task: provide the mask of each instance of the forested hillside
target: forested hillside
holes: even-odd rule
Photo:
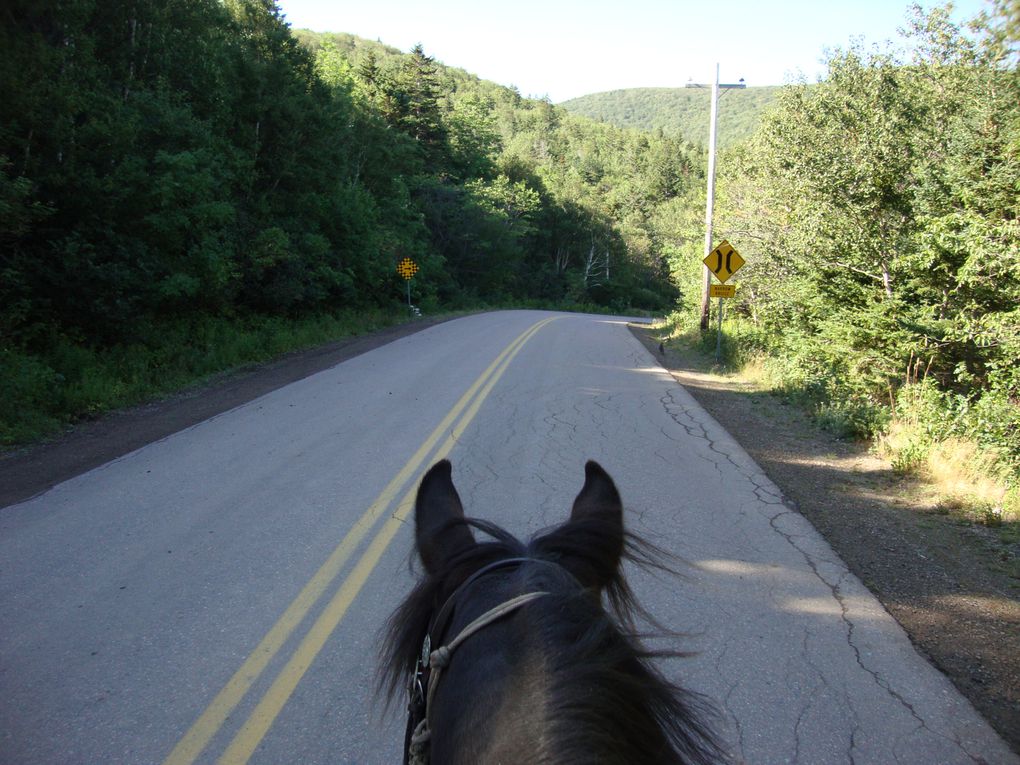
[[[406,53],[352,36],[289,30],[271,0],[132,1],[11,0],[0,18],[0,444],[17,444],[77,418],[183,384],[212,372],[403,315],[404,284],[394,267],[405,256],[420,264],[411,299],[424,310],[516,304],[662,310],[680,304],[675,325],[697,327],[705,197],[704,121],[688,139],[657,123],[641,131],[600,123],[437,63],[420,47]],[[822,419],[853,434],[881,435],[904,470],[954,447],[979,476],[1007,488],[987,501],[990,519],[1020,512],[1020,222],[1020,12],[1013,0],[996,0],[971,35],[953,25],[946,9],[916,13],[909,30],[912,59],[863,44],[832,54],[827,77],[818,84],[728,92],[721,102],[720,134],[748,119],[720,154],[715,234],[732,242],[745,256],[724,347],[731,359],[761,359],[781,388],[809,403]],[[707,116],[708,90],[662,92],[698,104]]]
[[[587,95],[560,104],[572,113],[624,128],[630,128],[676,136],[694,144],[707,145],[710,121],[711,88],[635,88]],[[749,87],[720,91],[717,143],[722,148],[732,147],[750,138],[757,129],[763,113],[776,99],[781,87]]]
[[[440,67],[420,47],[406,54],[348,36],[291,32],[271,0],[191,0],[181,3],[14,0],[0,17],[0,237],[3,243],[0,289],[0,442],[12,443],[70,419],[277,348],[265,336],[280,332],[315,338],[343,316],[400,315],[404,284],[394,270],[399,259],[412,256],[420,266],[411,297],[424,310],[526,301],[533,304],[663,308],[676,298],[651,221],[657,206],[702,184],[700,164],[682,143],[601,126],[454,69]]]

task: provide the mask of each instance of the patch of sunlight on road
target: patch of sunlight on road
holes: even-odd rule
[[[714,573],[742,576],[765,575],[774,576],[781,568],[774,564],[767,565],[753,563],[746,561],[726,559],[710,559],[697,562],[697,566],[705,570]]]

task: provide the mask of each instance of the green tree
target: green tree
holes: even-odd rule
[[[418,44],[413,48],[409,57],[405,60],[393,85],[393,94],[397,109],[394,119],[396,126],[412,138],[421,146],[430,169],[437,169],[443,166],[447,157],[447,130],[443,121],[440,103],[440,85],[437,67],[433,58],[426,55],[422,46]]]
[[[941,401],[931,432],[969,435],[1007,453],[1019,465],[1018,415],[1018,264],[1020,236],[1016,179],[1020,176],[1020,77],[1007,52],[1007,18],[989,16],[976,25],[981,36],[973,40],[952,23],[947,7],[927,12],[914,8],[909,23],[914,59],[902,63],[883,50],[856,47],[831,56],[827,78],[819,84],[786,87],[752,142],[722,157],[716,229],[726,232],[748,258],[737,308],[753,321],[749,339],[773,355],[791,387],[808,391],[826,406],[871,413],[897,400],[897,387],[924,376]],[[882,418],[866,415],[853,426],[864,431],[875,429]]]

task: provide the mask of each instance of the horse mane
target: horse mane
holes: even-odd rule
[[[550,671],[552,723],[550,741],[555,750],[554,761],[566,765],[591,761],[591,751],[600,752],[600,762],[685,763],[718,763],[727,758],[706,721],[716,716],[713,706],[704,696],[684,689],[667,679],[653,666],[653,660],[689,656],[684,651],[644,649],[635,626],[635,614],[652,624],[658,636],[676,637],[679,633],[663,627],[638,603],[618,564],[607,577],[602,540],[621,530],[598,517],[574,520],[536,536],[526,545],[495,524],[479,519],[459,518],[447,525],[475,528],[490,537],[451,556],[438,571],[424,575],[387,622],[380,651],[379,685],[389,704],[398,698],[415,666],[432,615],[461,583],[483,566],[507,557],[526,557],[557,563],[569,561],[568,571],[584,582],[587,569],[600,570],[609,610],[603,609],[600,597],[580,587],[538,599],[529,605],[528,613],[546,645],[554,647],[546,658]],[[674,556],[625,530],[622,558],[638,566],[677,575]]]
[[[651,651],[642,647],[635,633],[623,627],[593,601],[576,593],[537,600],[530,618],[539,625],[553,651],[544,658],[549,666],[551,731],[549,737],[555,752],[552,761],[565,765],[580,765],[591,762],[591,752],[597,752],[601,763],[718,763],[726,759],[706,721],[714,716],[714,709],[703,696],[685,689],[666,678],[651,662],[657,659],[688,655],[672,650]]]

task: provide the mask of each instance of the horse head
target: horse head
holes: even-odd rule
[[[625,530],[621,497],[611,477],[594,461],[586,463],[584,483],[565,522],[524,544],[495,524],[467,517],[453,481],[451,464],[444,460],[432,467],[420,482],[415,509],[415,546],[424,570],[415,588],[391,618],[383,650],[384,672],[392,696],[405,681],[410,697],[405,760],[413,763],[578,762],[706,763],[725,759],[705,719],[712,712],[705,699],[666,680],[653,665],[653,658],[680,653],[644,651],[633,632],[632,611],[638,607],[622,573],[623,560],[655,565],[650,546]],[[611,605],[612,615],[602,607],[604,594]],[[488,539],[477,541],[475,531],[484,532]]]

